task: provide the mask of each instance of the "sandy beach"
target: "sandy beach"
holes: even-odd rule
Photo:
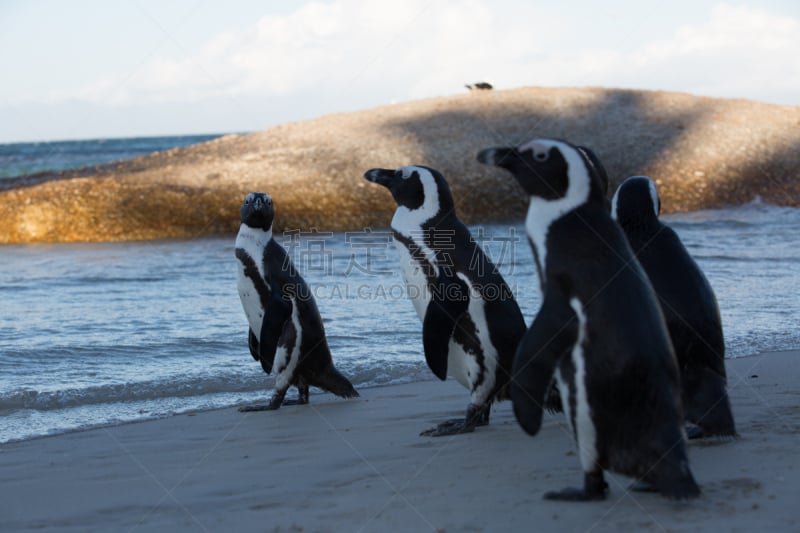
[[[574,443],[561,415],[548,415],[538,437],[527,437],[515,422],[509,401],[494,406],[491,425],[468,435],[442,438],[421,438],[418,432],[441,420],[462,415],[468,396],[458,383],[430,381],[362,390],[362,398],[343,401],[327,394],[314,395],[310,406],[287,406],[276,412],[240,413],[234,408],[179,416],[0,445],[0,529],[6,531],[51,530],[66,531],[393,531],[608,531],[631,530],[674,531],[800,531],[798,460],[800,425],[800,351],[785,351],[728,360],[729,389],[740,436],[736,441],[692,442],[689,446],[691,466],[704,494],[690,503],[671,502],[658,495],[628,492],[629,478],[607,475],[611,489],[606,502],[576,504],[542,500],[544,491],[582,483],[582,477]]]

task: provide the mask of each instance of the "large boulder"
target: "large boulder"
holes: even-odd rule
[[[677,93],[589,88],[530,88],[484,91],[393,105],[281,125],[247,135],[232,135],[197,145],[94,168],[48,176],[38,176],[0,181],[0,243],[131,240],[233,233],[238,227],[238,210],[245,193],[256,190],[270,193],[276,204],[276,228],[330,231],[388,226],[395,205],[386,191],[361,179],[368,168],[423,164],[439,168],[450,182],[460,217],[468,223],[522,220],[527,202],[513,179],[503,171],[476,163],[475,154],[484,147],[521,143],[535,136],[558,137],[593,148],[611,174],[610,196],[623,179],[634,174],[650,175],[658,184],[664,212],[686,211],[748,202],[759,196],[765,202],[796,206],[800,203],[800,107],[778,106],[743,100],[717,99]]]

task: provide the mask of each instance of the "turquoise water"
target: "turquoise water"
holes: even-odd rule
[[[10,245],[0,249],[0,442],[119,422],[165,416],[189,410],[221,407],[262,400],[270,394],[273,381],[250,356],[247,347],[247,326],[236,291],[236,261],[233,254],[234,235],[227,238],[126,243],[53,245]],[[358,388],[432,378],[421,351],[421,324],[405,294],[396,254],[384,229],[368,233],[294,233],[280,238],[313,289],[322,314],[336,364]],[[763,351],[800,348],[798,290],[800,272],[800,210],[753,203],[739,207],[669,216],[664,219],[677,231],[704,270],[716,292],[721,308],[728,357],[737,357]],[[499,264],[529,323],[539,306],[538,283],[522,226],[488,225],[471,229],[491,258]]]

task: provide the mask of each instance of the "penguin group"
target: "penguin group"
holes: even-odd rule
[[[590,148],[559,139],[537,138],[516,146],[488,148],[477,153],[477,161],[512,175],[528,198],[529,206],[524,225],[533,254],[543,304],[528,327],[505,279],[457,216],[453,197],[443,173],[429,166],[411,165],[395,169],[375,168],[364,172],[364,179],[387,189],[397,205],[389,225],[410,299],[421,321],[422,351],[432,373],[443,381],[450,375],[470,392],[465,417],[444,421],[420,434],[426,437],[469,433],[488,424],[493,402],[510,399],[517,423],[531,436],[539,432],[544,411],[562,411],[574,437],[584,475],[583,486],[546,492],[545,499],[577,501],[602,500],[607,496],[606,470],[634,478],[634,489],[658,492],[669,499],[688,500],[701,494],[688,463],[686,439],[737,436],[727,392],[723,336],[718,305],[711,286],[674,231],[659,220],[661,205],[655,182],[642,175],[625,179],[608,201],[609,177],[599,157]],[[263,193],[249,193],[244,200],[234,254],[238,260],[238,289],[249,327],[249,351],[267,374],[276,371],[275,392],[267,405],[243,407],[239,410],[273,410],[291,402],[284,397],[290,386],[296,386],[300,397],[292,403],[308,403],[310,385],[346,398],[359,396],[348,379],[335,369],[317,305],[286,252],[275,240],[271,231],[275,213],[271,197]]]

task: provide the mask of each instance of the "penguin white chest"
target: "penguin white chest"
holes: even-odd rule
[[[262,295],[265,302],[269,296],[269,286],[265,283],[260,290],[265,290],[267,294],[261,295],[258,287],[253,279],[246,274],[247,264],[240,258],[238,262],[237,279],[237,288],[241,302],[251,330],[259,338],[265,311],[262,305]],[[272,232],[252,228],[242,223],[235,244],[235,248],[244,252],[248,259],[256,267],[257,275],[260,280],[265,280],[264,251],[272,236]]]
[[[469,301],[467,314],[474,328],[469,334],[473,341],[477,343],[482,355],[482,364],[479,364],[476,354],[470,352],[463,346],[451,339],[449,344],[448,363],[448,373],[472,392],[473,403],[480,404],[484,403],[491,393],[496,380],[497,358],[497,350],[491,342],[485,309],[485,301],[481,298],[478,290],[463,273],[457,273],[458,278],[469,288]]]
[[[431,298],[427,277],[425,271],[419,261],[412,256],[408,248],[401,242],[395,239],[395,246],[398,252],[402,273],[406,286],[407,297],[411,300],[420,319],[423,320],[429,303]]]
[[[252,280],[244,274],[244,267],[240,265],[237,277],[237,287],[241,303],[250,327],[257,339],[259,337],[264,316],[264,309],[261,304],[261,298],[258,290]]]

